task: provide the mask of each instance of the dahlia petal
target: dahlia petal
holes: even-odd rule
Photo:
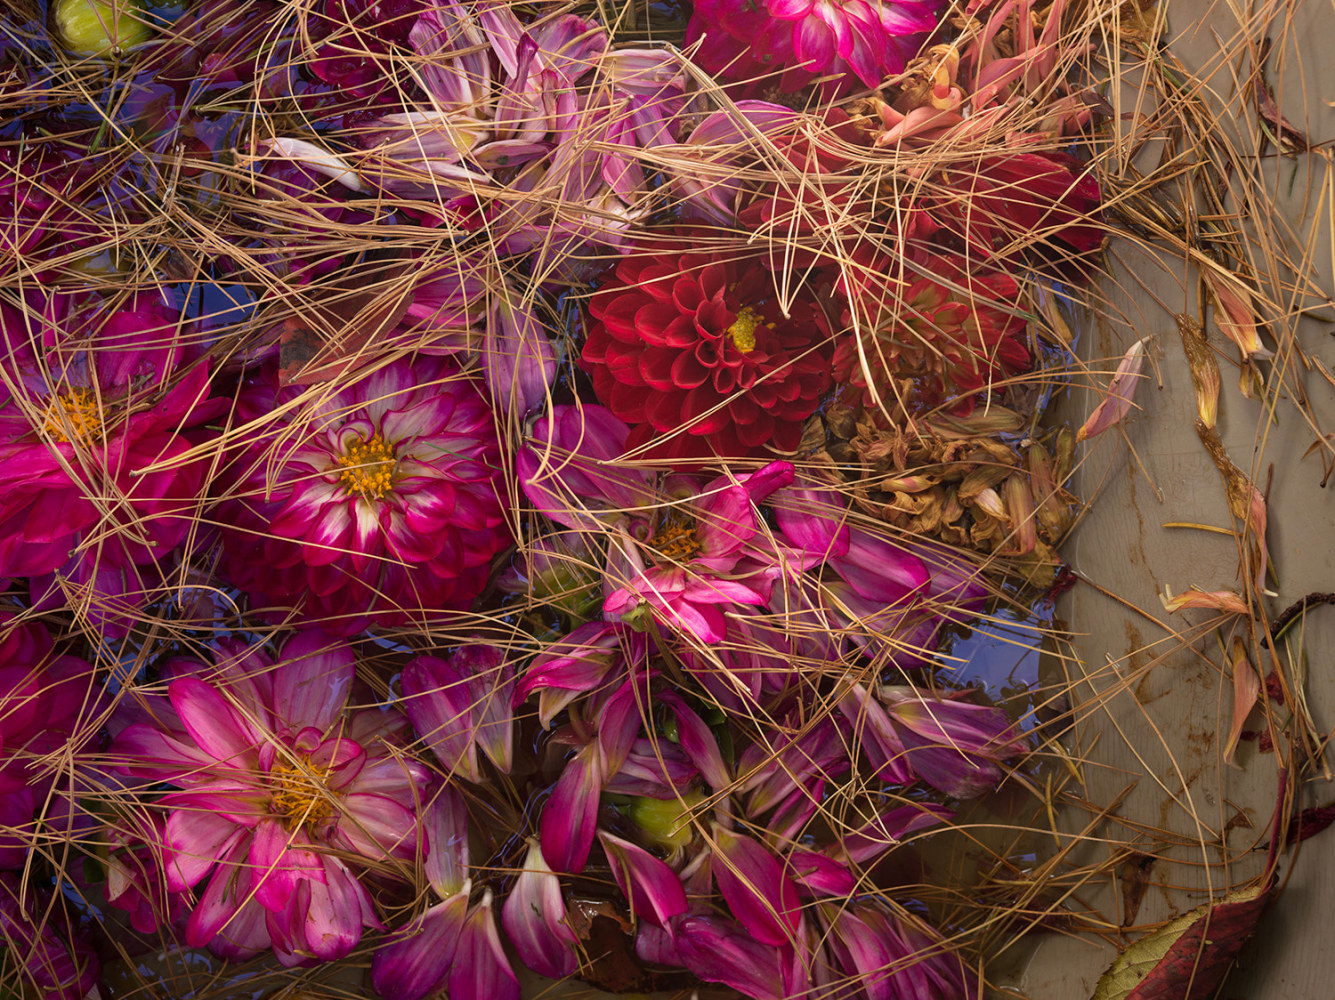
[[[815,18],[805,18],[794,26],[794,49],[804,68],[818,73],[825,71],[836,56],[836,43],[835,34],[827,24]]]
[[[801,915],[796,888],[777,859],[763,846],[749,837],[731,832],[716,825],[713,829],[717,862],[713,870],[720,891],[733,914],[759,942],[772,945],[784,945],[795,939]]]
[[[324,733],[344,714],[355,668],[352,652],[346,643],[333,639],[318,629],[306,629],[295,634],[283,647],[283,661],[275,672],[273,683],[273,704],[277,715],[294,728],[310,727]]]
[[[413,810],[383,796],[357,793],[344,796],[341,802],[344,815],[339,824],[339,834],[350,842],[352,848],[365,857],[375,859],[383,857],[401,856],[413,847],[416,815]]]
[[[256,901],[270,911],[279,911],[287,907],[299,882],[324,878],[319,858],[297,841],[297,833],[290,834],[278,819],[268,819],[258,824],[253,833],[248,861],[252,868]]]
[[[540,825],[541,855],[551,857],[551,865],[559,871],[577,874],[585,867],[595,834],[599,801],[604,776],[603,757],[596,742],[585,747],[567,763],[543,809]]]
[[[567,913],[558,878],[548,866],[538,842],[532,840],[521,873],[510,891],[502,910],[502,923],[508,936],[525,965],[539,974],[554,978],[562,978],[575,972],[578,966],[575,950],[579,942],[567,922]]]
[[[468,897],[466,893],[458,893],[432,907],[400,931],[396,937],[377,949],[372,961],[371,972],[372,985],[379,995],[397,1000],[418,1000],[441,989],[448,978],[467,912]]]
[[[264,739],[213,687],[198,679],[186,677],[173,681],[168,688],[168,694],[173,706],[185,727],[198,746],[215,760],[242,769],[253,770],[258,764],[258,748]]]
[[[240,839],[247,832],[223,816],[202,807],[208,800],[201,796],[200,809],[181,804],[174,808],[168,819],[164,832],[164,866],[168,891],[183,891],[194,887]]]
[[[483,898],[468,916],[459,939],[454,962],[449,979],[448,995],[452,997],[476,997],[491,1000],[520,1000],[520,987],[500,940],[494,917],[491,890],[484,890]]]
[[[600,831],[599,836],[605,850],[614,878],[629,902],[632,914],[642,917],[660,927],[666,926],[671,918],[686,912],[688,907],[686,895],[679,877],[665,863],[634,844]]]

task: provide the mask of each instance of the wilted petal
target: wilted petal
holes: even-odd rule
[[[1077,442],[1096,436],[1126,417],[1134,407],[1134,394],[1139,384],[1145,357],[1145,339],[1139,339],[1129,348],[1120,363],[1102,400],[1077,432],[1076,438]]]
[[[754,940],[741,926],[709,916],[690,916],[677,919],[674,927],[677,950],[689,970],[701,979],[724,984],[756,1000],[789,1000],[780,949]]]
[[[372,985],[380,996],[397,1000],[417,1000],[442,988],[449,976],[467,911],[468,893],[459,893],[432,907],[376,950],[372,961],[371,974]]]
[[[1250,614],[1250,610],[1244,598],[1233,590],[1221,590],[1213,592],[1206,592],[1192,586],[1185,592],[1175,597],[1160,596],[1166,611],[1173,612],[1188,608],[1204,608],[1232,614]]]
[[[575,949],[579,941],[567,923],[567,915],[559,880],[545,861],[540,843],[531,840],[523,869],[507,897],[502,913],[502,923],[508,936],[525,965],[542,975],[557,979],[571,974],[579,967]]]
[[[484,998],[488,1000],[519,1000],[520,992],[519,985],[500,940],[494,917],[491,890],[486,890],[481,901],[470,913],[463,926],[455,953],[453,967],[450,972],[448,996],[455,998]]]
[[[542,403],[556,372],[556,360],[553,346],[530,303],[519,301],[517,294],[505,283],[493,294],[485,330],[482,358],[487,384],[496,403],[504,412],[525,413]]]
[[[468,882],[468,816],[463,798],[447,785],[441,789],[434,800],[425,811],[422,822],[427,840],[427,851],[423,872],[432,886],[442,898],[447,898],[461,891]]]
[[[597,742],[585,747],[567,763],[543,809],[540,825],[542,855],[550,857],[555,870],[576,874],[584,869],[595,835],[599,800],[603,783],[603,754]]]
[[[479,779],[475,741],[476,725],[471,697],[466,680],[443,659],[424,654],[406,664],[402,674],[403,708],[416,730],[446,768],[473,782]]]
[[[642,917],[659,926],[666,926],[670,918],[687,911],[687,900],[680,880],[676,873],[663,862],[636,845],[600,830],[599,836],[607,856],[614,878],[629,902],[633,914]]]
[[[293,138],[278,137],[261,141],[261,145],[276,156],[296,162],[335,181],[354,192],[363,192],[365,188],[357,172],[346,160],[311,142]]]
[[[1247,717],[1257,701],[1261,688],[1260,678],[1250,662],[1243,639],[1234,636],[1232,661],[1233,683],[1233,700],[1230,729],[1224,750],[1224,760],[1230,764]]]
[[[715,849],[714,876],[733,916],[740,921],[757,941],[772,945],[784,945],[794,939],[801,917],[796,888],[777,858],[758,842],[747,836],[734,833],[716,825],[713,829]]]

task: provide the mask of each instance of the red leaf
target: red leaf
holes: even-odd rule
[[[1273,879],[1263,884],[1235,892],[1221,900],[1200,906],[1132,944],[1116,959],[1098,983],[1092,1000],[1204,1000],[1214,994],[1267,906],[1274,890]]]

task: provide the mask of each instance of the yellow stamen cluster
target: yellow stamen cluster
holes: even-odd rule
[[[269,771],[271,781],[270,806],[272,814],[281,818],[290,831],[303,826],[314,829],[328,822],[334,815],[335,805],[324,783],[328,775],[328,769],[316,767],[305,760],[298,766],[275,764]]]
[[[53,397],[45,415],[44,428],[48,435],[58,441],[67,443],[75,440],[87,444],[101,439],[104,428],[101,411],[95,394],[89,389],[75,387],[63,391]]]
[[[349,493],[358,493],[364,498],[370,500],[383,498],[394,486],[397,469],[397,457],[394,449],[381,435],[377,434],[365,441],[355,437],[338,460],[338,465],[343,468],[339,478]]]
[[[743,353],[748,353],[756,348],[755,329],[762,324],[761,317],[749,306],[745,306],[738,312],[734,321],[726,330],[733,345]]]
[[[701,550],[701,543],[697,537],[696,524],[694,518],[682,511],[673,510],[665,518],[662,524],[658,527],[650,544],[669,563],[683,563],[696,555]]]

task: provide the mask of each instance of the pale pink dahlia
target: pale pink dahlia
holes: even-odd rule
[[[702,41],[695,58],[703,67],[730,80],[749,81],[766,76],[791,92],[819,77],[835,77],[826,87],[835,94],[855,89],[859,80],[864,87],[875,87],[888,76],[902,72],[908,60],[916,54],[925,34],[936,26],[940,0],[698,0],[688,26],[687,43]]]
[[[232,580],[261,604],[300,607],[338,634],[351,634],[371,624],[392,625],[468,607],[485,586],[492,558],[511,543],[500,500],[501,458],[491,410],[470,380],[446,357],[396,361],[307,408],[293,409],[274,425],[262,420],[300,395],[299,387],[280,388],[275,373],[264,375],[241,394],[238,416],[271,430],[254,436],[238,463],[239,481],[218,512],[224,527],[224,561]]]
[[[182,659],[169,664],[168,704],[155,705],[120,732],[110,752],[120,771],[144,782],[145,810],[166,816],[158,849],[168,892],[196,894],[185,927],[185,943],[235,959],[271,948],[285,965],[343,957],[359,943],[364,926],[380,927],[364,873],[374,864],[381,872],[392,859],[412,859],[420,849],[415,809],[428,797],[429,772],[401,750],[408,723],[401,715],[373,710],[347,711],[355,667],[349,646],[309,629],[288,640],[276,665],[264,651],[226,640],[219,642],[215,666]],[[153,799],[163,785],[175,787]]]

